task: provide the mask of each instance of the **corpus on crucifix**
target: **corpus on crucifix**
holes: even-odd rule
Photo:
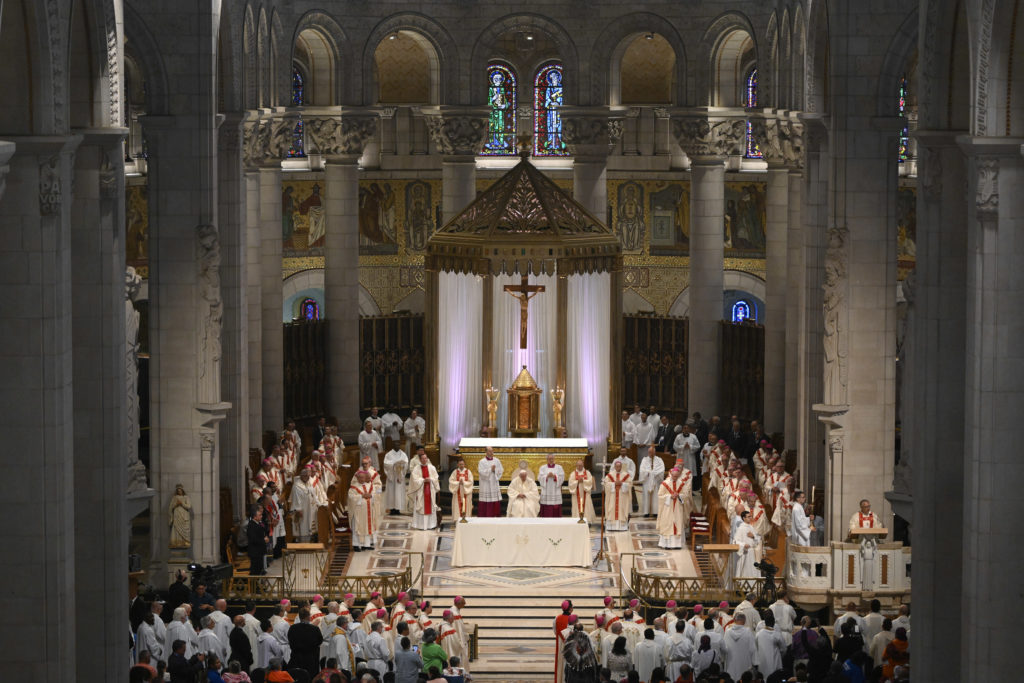
[[[528,280],[528,275],[523,274],[520,285],[505,285],[503,289],[505,292],[509,293],[520,301],[521,318],[520,325],[520,349],[527,349],[528,309],[529,300],[538,293],[545,291],[545,286],[541,285],[529,285]]]

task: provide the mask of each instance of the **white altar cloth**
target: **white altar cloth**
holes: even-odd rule
[[[488,446],[496,449],[503,448],[521,449],[526,448],[553,449],[577,449],[581,448],[585,451],[588,447],[587,439],[577,438],[507,438],[503,437],[495,438],[464,437],[459,443],[460,450],[466,448],[484,448]]]
[[[589,567],[592,561],[590,543],[589,524],[579,524],[577,519],[539,518],[469,518],[466,524],[456,522],[452,566],[534,566],[538,567],[569,566]]]

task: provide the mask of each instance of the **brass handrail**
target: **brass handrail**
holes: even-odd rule
[[[411,570],[412,566],[412,556],[419,556],[419,568],[415,576],[411,576],[408,588],[417,583],[420,596],[425,595],[424,590],[425,560],[425,553],[416,551],[403,551],[406,556],[409,557],[409,565],[407,569]]]
[[[670,599],[674,599],[681,603],[732,601],[741,601],[749,593],[759,594],[764,585],[765,578],[734,578],[731,588],[723,588],[714,585],[704,577],[667,577],[644,573],[633,566],[630,578],[630,590],[646,605],[651,607],[651,602],[663,603]],[[785,580],[781,577],[775,577],[776,590],[785,588]]]
[[[619,596],[621,605],[625,597],[624,590],[623,591],[624,586],[629,585],[631,592],[636,593],[632,585],[632,581],[627,579],[623,572],[625,564],[622,559],[628,556],[638,557],[642,556],[642,552],[625,552],[619,554],[619,579],[620,591]],[[636,565],[635,558],[631,565],[631,570],[635,570]]]
[[[280,601],[284,596],[284,586],[283,577],[277,576],[234,575],[223,580],[221,595],[228,601]]]

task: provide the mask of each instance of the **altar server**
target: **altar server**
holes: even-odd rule
[[[641,462],[637,479],[642,486],[640,493],[640,514],[645,517],[658,513],[656,496],[659,486],[665,478],[665,464],[657,454],[653,445],[647,448],[647,454]]]
[[[754,566],[755,559],[755,550],[757,543],[757,536],[750,522],[750,512],[745,509],[741,514],[741,522],[734,532],[730,542],[739,546],[736,552],[735,565],[733,576],[739,578],[757,577],[759,574]]]
[[[647,446],[653,443],[657,430],[656,425],[650,422],[646,414],[642,413],[640,423],[636,425],[633,442],[638,446]]]
[[[409,491],[412,500],[413,520],[413,528],[423,530],[436,528],[438,503],[437,496],[440,486],[436,469],[429,460],[422,445],[417,450],[417,464],[411,469]]]
[[[395,514],[406,512],[406,487],[405,476],[408,470],[409,458],[407,454],[399,448],[399,442],[394,440],[392,449],[385,456],[383,466],[387,481],[384,497],[384,509]]]
[[[796,491],[792,510],[791,525],[789,536],[790,543],[794,545],[806,546],[810,546],[810,533],[814,528],[804,510],[804,505],[806,501],[806,494],[802,491]]]
[[[507,488],[508,501],[507,512],[507,517],[537,517],[540,509],[540,493],[535,482],[528,477],[528,471],[520,469],[516,477],[512,479]]]
[[[408,451],[411,457],[416,447],[424,442],[426,425],[424,418],[420,416],[417,410],[413,410],[409,418],[406,419],[403,426],[403,430],[406,438]]]
[[[676,466],[684,466],[692,472],[697,472],[697,454],[700,449],[700,445],[696,435],[692,433],[689,424],[683,424],[680,433],[676,435],[673,444],[673,449],[677,459]]]
[[[472,471],[466,467],[464,458],[459,457],[457,463],[457,467],[452,472],[449,478],[449,491],[452,496],[452,516],[454,521],[465,518],[472,517],[472,498],[474,479]]]
[[[632,445],[635,432],[635,424],[630,418],[629,412],[624,410],[621,416],[621,428],[622,432],[621,441],[621,445],[623,448],[628,450]]]
[[[565,479],[565,473],[561,465],[555,463],[555,455],[549,454],[545,465],[541,466],[538,475],[541,490],[540,499],[540,517],[555,518],[561,517],[562,491],[562,485]]]
[[[364,423],[364,430],[358,434],[358,444],[361,458],[370,457],[375,469],[380,470],[380,456],[383,451],[383,442],[379,433],[375,431],[371,419],[367,419]]]
[[[591,524],[596,521],[596,515],[592,504],[591,493],[594,487],[594,477],[584,466],[584,461],[581,459],[576,462],[575,468],[569,476],[568,481],[568,486],[572,502],[572,515],[577,518],[581,516]]]
[[[501,492],[499,483],[504,470],[501,461],[495,458],[492,447],[487,447],[485,457],[478,463],[479,484],[478,517],[500,517]]]
[[[299,479],[293,482],[290,496],[289,509],[293,516],[293,535],[297,542],[304,542],[309,540],[316,528],[316,517],[317,509],[316,494],[310,483],[310,469],[304,468],[300,473]]]
[[[632,478],[629,472],[624,470],[622,459],[616,459],[611,469],[603,479],[605,527],[609,531],[628,531],[628,523],[631,510],[631,498]]]

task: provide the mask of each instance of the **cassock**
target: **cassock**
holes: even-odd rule
[[[348,510],[352,535],[352,543],[354,547],[370,547],[375,545],[375,537],[379,530],[380,518],[379,507],[375,504],[376,490],[370,482],[361,483],[355,482],[350,487],[348,493]]]
[[[432,463],[422,464],[418,462],[411,467],[409,493],[412,500],[413,520],[413,528],[423,530],[436,528],[437,520],[438,500],[437,496],[440,486],[436,469]]]
[[[755,551],[757,536],[752,526],[746,522],[741,522],[733,534],[730,542],[739,546],[736,552],[735,566],[733,574],[735,578],[759,577],[759,573],[753,565],[756,560]]]
[[[383,442],[379,433],[373,430],[366,432],[365,429],[358,434],[358,445],[360,453],[360,461],[367,456],[371,457],[371,462],[375,469],[379,469],[381,465],[380,460],[380,455],[383,451]]]
[[[691,482],[692,476],[681,475],[678,479],[668,478],[663,481],[658,490],[658,507],[657,528],[659,535],[659,548],[683,548],[687,516],[692,505]]]
[[[739,681],[744,671],[748,671],[752,668],[756,654],[756,645],[753,630],[735,626],[728,629],[723,637],[723,646],[725,658],[725,670],[735,681]]]
[[[656,498],[658,487],[665,477],[665,466],[661,458],[656,453],[653,459],[647,455],[641,461],[637,480],[643,485],[640,494],[640,515],[656,514]]]
[[[792,507],[792,517],[789,537],[791,543],[795,545],[806,546],[810,546],[810,521],[805,512],[802,504],[795,502]]]
[[[634,437],[633,443],[638,446],[646,446],[652,444],[658,428],[648,420],[647,422],[641,422],[635,426]]]
[[[260,634],[257,643],[257,667],[264,669],[268,669],[270,660],[274,658],[285,658],[285,653],[279,641],[270,633],[265,632]]]
[[[158,641],[153,627],[144,621],[139,624],[136,636],[136,652],[140,652],[146,650],[151,653],[153,661],[162,660],[167,660],[162,655],[162,646]],[[157,617],[154,622],[161,618]]]
[[[634,651],[634,664],[639,676],[640,681],[651,681],[651,674],[655,668],[664,667],[665,663],[663,647],[659,646],[654,639],[645,639],[637,645]]]
[[[679,433],[675,438],[673,445],[673,449],[676,455],[677,459],[681,459],[683,465],[692,472],[696,472],[697,460],[697,454],[700,449],[700,445],[696,435]]]
[[[524,480],[517,476],[507,485],[507,494],[508,498],[507,517],[537,517],[540,509],[540,493],[536,484],[532,479],[528,478]]]
[[[564,469],[558,464],[551,466],[546,464],[540,467],[538,475],[538,482],[540,486],[540,516],[552,518],[561,517],[562,493],[562,485],[565,479]]]
[[[425,435],[425,419],[419,416],[414,418],[411,416],[403,423],[403,429],[407,442],[407,447],[410,458],[412,457],[415,448],[422,443]]]
[[[491,455],[480,460],[478,466],[479,483],[478,512],[478,517],[500,517],[501,492],[499,482],[503,472],[503,467],[501,461]]]
[[[399,448],[401,443],[403,422],[401,418],[395,413],[389,411],[381,416],[381,434],[386,448],[388,439],[391,439],[391,448]]]
[[[383,469],[387,479],[384,497],[384,510],[398,510],[402,512],[406,512],[406,489],[405,476],[409,469],[409,458],[407,454],[398,448],[398,443],[394,441],[394,447],[385,455]]]
[[[879,528],[884,528],[873,511],[865,515],[858,511],[850,518],[849,529],[851,533],[856,529]]]
[[[335,628],[330,641],[330,657],[336,658],[338,668],[353,672],[353,667],[356,657],[354,650],[345,630],[340,628]]]
[[[316,529],[317,498],[312,486],[300,478],[293,481],[290,497],[289,506],[291,511],[302,513],[298,515],[293,515],[293,536],[298,540],[308,539]]]
[[[632,478],[628,471],[616,471],[612,468],[604,478],[604,510],[606,531],[628,531],[628,523],[631,510],[631,498],[630,493],[632,486]]]
[[[472,517],[472,498],[474,479],[472,471],[468,468],[457,468],[451,472],[449,479],[449,491],[452,496],[452,516],[454,520]]]
[[[449,659],[454,656],[459,657],[461,663],[468,663],[469,659],[468,654],[468,648],[455,626],[446,622],[441,623],[437,642],[445,651]]]
[[[584,519],[591,523],[597,521],[591,497],[591,493],[594,486],[594,479],[592,474],[585,470],[573,470],[570,474],[568,480],[568,486],[572,502],[572,508],[573,516],[578,518],[582,514]]]
[[[216,633],[211,629],[203,629],[198,636],[199,651],[203,653],[215,652],[222,662],[227,661],[228,649],[220,640]]]

